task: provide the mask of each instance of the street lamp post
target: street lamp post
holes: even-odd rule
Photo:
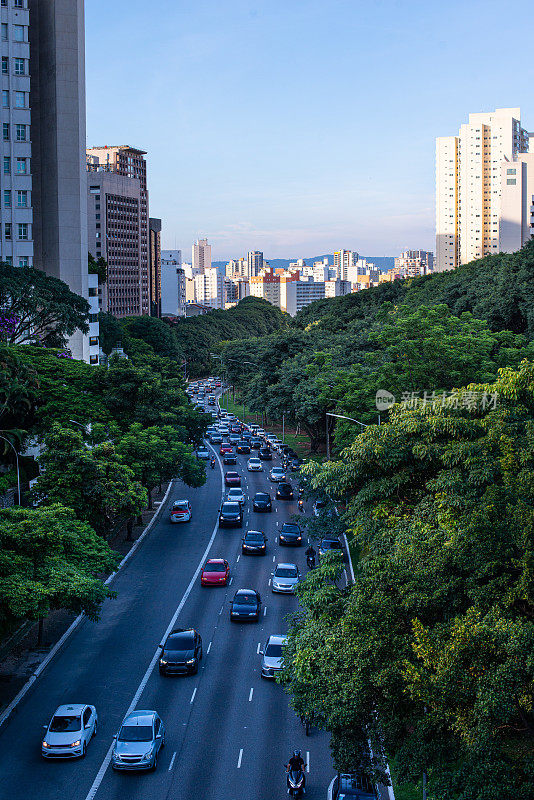
[[[332,417],[337,418],[348,420],[360,425],[362,428],[368,427],[368,425],[361,422],[360,421],[345,415],[336,414],[331,412],[326,412],[326,434],[327,456],[327,460],[330,460],[330,447],[329,426],[328,417]]]
[[[6,442],[12,449],[15,454],[16,459],[17,481],[17,490],[18,502],[19,508],[21,505],[21,498],[20,479],[19,458],[19,454],[10,440],[3,436],[0,436],[0,440],[1,439]]]

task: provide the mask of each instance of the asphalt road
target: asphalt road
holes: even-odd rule
[[[176,482],[153,529],[113,584],[119,598],[105,602],[100,623],[83,622],[0,731],[0,798],[7,800],[110,800],[114,798],[192,800],[266,800],[286,796],[284,766],[292,750],[299,747],[309,764],[307,799],[325,798],[333,772],[327,736],[314,730],[307,738],[280,685],[261,679],[259,650],[270,634],[287,632],[286,615],[297,609],[296,598],[271,594],[269,582],[275,561],[292,561],[306,573],[304,548],[281,548],[275,541],[277,526],[297,512],[297,502],[275,501],[273,514],[256,514],[247,501],[243,529],[217,529],[217,515],[222,493],[221,471],[208,469],[206,486],[191,490]],[[166,726],[167,736],[155,773],[114,773],[109,765],[109,749],[120,722],[130,707],[158,710]],[[100,726],[84,761],[44,761],[39,754],[42,729],[57,706],[66,702],[86,702],[96,705]],[[177,613],[176,627],[195,627],[203,637],[204,656],[198,676],[161,678],[155,665],[157,647]],[[259,590],[266,610],[258,624],[231,624],[228,600],[240,586]],[[229,587],[202,588],[195,574],[213,537],[207,557],[223,557],[230,561],[232,581]],[[247,529],[262,529],[269,539],[266,556],[240,556],[241,534]],[[246,497],[268,488],[274,496],[267,473],[247,473],[245,455],[237,457]],[[188,496],[194,509],[191,523],[171,526],[168,510],[173,500]]]

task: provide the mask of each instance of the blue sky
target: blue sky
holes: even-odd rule
[[[523,125],[534,132],[534,23],[527,7],[515,14],[505,0],[425,0],[152,0],[86,0],[88,145],[128,143],[148,151],[150,215],[163,218],[163,247],[181,247],[189,261],[192,240],[205,235],[211,241],[214,259],[237,257],[251,249],[263,250],[266,257],[307,257],[345,247],[367,255],[393,255],[405,248],[434,249],[435,136],[454,134],[469,112],[521,105]]]

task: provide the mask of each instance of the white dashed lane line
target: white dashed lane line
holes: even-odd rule
[[[197,689],[197,687],[194,688],[190,702],[191,705],[194,701],[196,695]]]
[[[171,761],[169,766],[168,771],[171,771],[173,767],[176,756],[176,752],[174,752],[172,756]]]
[[[243,749],[241,748],[240,750],[237,765],[238,770],[241,766],[243,753]]]
[[[260,653],[261,643],[258,643],[257,650],[257,654],[259,654]]]
[[[266,615],[267,609],[266,605],[264,608],[264,613],[263,611],[264,618]]]
[[[253,701],[252,700],[254,689],[255,688],[251,687],[249,695],[249,702]]]
[[[209,654],[212,644],[212,642],[210,641],[207,649],[206,654]]]

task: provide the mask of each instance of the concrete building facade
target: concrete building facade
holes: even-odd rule
[[[416,277],[428,274],[433,271],[434,261],[434,255],[432,252],[419,250],[405,250],[400,256],[395,258],[394,265],[394,269],[398,271],[404,277]]]
[[[334,253],[334,267],[337,279],[344,280],[348,280],[348,272],[349,268],[355,266],[355,265],[359,258],[358,253],[348,250],[341,250]]]
[[[193,275],[198,274],[203,274],[205,270],[211,268],[211,245],[209,245],[207,239],[199,239],[192,245],[192,265]]]
[[[316,300],[325,298],[325,282],[302,281],[298,280],[282,280],[280,286],[280,308],[291,316],[294,316],[303,308]]]
[[[514,161],[504,161],[501,166],[501,213],[499,231],[499,251],[504,252],[515,252],[534,237],[534,152],[518,155]]]
[[[280,275],[274,273],[273,268],[266,270],[262,270],[261,274],[255,276],[251,276],[249,280],[250,288],[250,295],[257,297],[262,298],[279,307],[280,305]]]
[[[153,218],[149,218],[149,239],[148,244],[149,266],[149,286],[150,316],[161,317],[161,237],[162,223],[161,219]]]
[[[461,125],[458,136],[437,138],[436,146],[436,272],[451,269],[499,250],[499,230],[501,214],[501,184],[502,162],[512,161],[520,154],[528,152],[529,140],[527,131],[521,127],[520,108],[504,108],[488,113],[469,114],[469,122]]]
[[[250,278],[258,276],[263,268],[263,253],[259,251],[250,251],[247,255],[247,276],[250,280]]]

